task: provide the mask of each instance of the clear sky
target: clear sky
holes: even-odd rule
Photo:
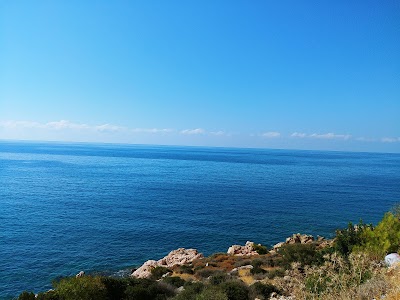
[[[122,1],[83,1],[1,0],[0,5],[0,139],[45,140],[219,146],[400,152],[400,4],[399,0],[371,1],[366,0],[308,1],[183,1],[164,0]]]

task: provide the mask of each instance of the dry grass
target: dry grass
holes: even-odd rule
[[[380,299],[389,290],[390,285],[384,275],[384,270],[375,261],[371,261],[367,255],[363,254],[353,254],[349,256],[349,262],[335,254],[325,256],[325,262],[322,266],[308,267],[302,270],[298,264],[293,264],[291,270],[287,271],[287,275],[284,279],[280,278],[275,280],[275,284],[285,291],[299,299],[350,300],[358,299],[363,300]]]
[[[239,270],[238,271],[238,275],[239,279],[248,285],[251,285],[255,281],[253,276],[251,275],[250,270],[251,269],[241,269]]]
[[[398,264],[396,268],[394,268],[388,272],[387,272],[386,276],[386,280],[388,281],[391,286],[391,287],[387,294],[385,298],[385,300],[400,300],[400,265]]]

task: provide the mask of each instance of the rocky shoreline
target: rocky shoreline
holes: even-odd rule
[[[118,277],[90,274],[81,271],[73,277],[63,278],[53,283],[54,289],[37,295],[30,292],[23,292],[17,300],[112,300],[116,299],[127,300],[135,299],[190,300],[285,300],[316,299],[331,300],[376,299],[395,300],[400,298],[400,205],[391,212],[386,213],[380,222],[375,226],[361,222],[357,225],[349,224],[347,228],[336,230],[334,239],[326,239],[320,236],[315,237],[305,234],[295,234],[269,248],[248,240],[244,245],[232,245],[223,253],[216,253],[206,257],[196,249],[179,248],[170,252],[164,257],[157,260],[149,260],[125,277]]]
[[[141,278],[150,278],[152,274],[152,270],[157,267],[174,268],[174,267],[189,264],[196,260],[200,260],[206,257],[196,249],[190,249],[180,248],[170,252],[168,255],[158,260],[148,260],[138,268],[133,270],[131,274],[132,277]],[[315,244],[318,249],[321,249],[332,245],[334,241],[333,239],[326,239],[320,236],[316,239],[311,235],[297,233],[289,237],[283,242],[278,243],[273,246],[272,249],[264,254],[276,255],[281,247],[285,245],[302,244]],[[261,255],[256,251],[257,247],[265,247],[260,244],[248,241],[243,245],[233,245],[229,247],[226,253],[227,255],[248,257]]]

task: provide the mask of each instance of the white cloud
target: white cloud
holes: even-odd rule
[[[43,125],[37,122],[27,121],[0,121],[0,127],[7,128],[7,129],[24,128],[42,128],[43,126]]]
[[[59,121],[55,121],[44,124],[44,128],[54,129],[58,130],[63,129],[90,129],[90,126],[86,125],[88,124],[83,124],[75,123],[65,120],[61,120]]]
[[[259,135],[262,137],[267,138],[275,138],[280,137],[281,134],[278,132],[265,132]]]
[[[389,143],[400,142],[400,137],[395,138],[391,137],[385,137],[380,140],[385,143]]]
[[[351,138],[351,135],[335,134],[334,133],[318,134],[315,133],[308,136],[311,138],[322,139],[340,139],[347,140]]]
[[[149,128],[135,128],[131,130],[131,131],[135,133],[167,133],[174,132],[174,130],[172,129],[167,129]]]
[[[291,134],[291,137],[302,138],[308,137],[307,136],[307,134],[303,133],[295,132]]]
[[[204,134],[205,132],[205,130],[201,128],[196,128],[198,129],[188,129],[180,131],[181,134],[187,135],[191,135]]]
[[[109,131],[113,132],[117,131],[121,131],[127,129],[124,127],[118,126],[110,124],[102,124],[104,125],[99,125],[94,127],[97,131],[104,132]]]

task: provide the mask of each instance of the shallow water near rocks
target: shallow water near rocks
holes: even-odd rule
[[[358,222],[360,218],[369,223],[376,223],[391,206],[400,200],[400,154],[247,149],[92,144],[0,142],[0,299],[14,296],[24,290],[41,291],[49,289],[54,278],[73,275],[81,271],[115,273],[139,265],[149,259],[159,259],[178,247],[195,248],[207,255],[216,252],[226,252],[231,244],[243,244],[248,240],[268,245],[276,243],[297,232],[332,237],[336,228],[346,226],[349,221]]]

